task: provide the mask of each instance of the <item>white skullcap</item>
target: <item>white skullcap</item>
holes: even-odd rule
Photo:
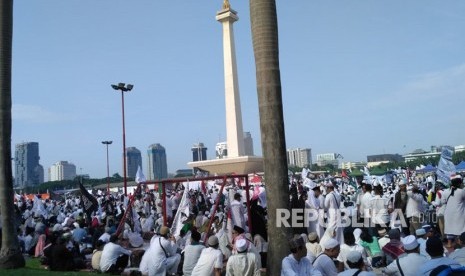
[[[402,237],[402,241],[405,250],[412,250],[418,247],[419,245],[415,236],[411,235],[404,237],[403,239]]]
[[[353,233],[356,240],[357,240],[359,239],[362,232],[363,231],[359,228],[355,228],[357,229],[354,229]]]
[[[326,240],[323,245],[325,249],[332,249],[338,246],[339,244],[340,243],[336,240],[331,238],[331,239]]]
[[[353,250],[348,252],[346,259],[347,257],[347,261],[351,263],[355,263],[359,262],[362,257],[361,253],[359,251]]]
[[[420,228],[416,230],[415,233],[416,236],[422,236],[426,234],[426,230],[424,228]]]
[[[240,239],[235,242],[236,248],[238,252],[243,252],[247,250],[247,243],[246,239]]]

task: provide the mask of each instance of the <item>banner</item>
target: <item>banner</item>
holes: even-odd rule
[[[449,185],[450,183],[450,177],[451,175],[456,173],[456,169],[455,166],[452,161],[452,156],[454,151],[452,148],[448,147],[443,147],[440,159],[437,168],[437,172],[436,172],[438,180],[441,180],[444,184]]]
[[[95,197],[88,192],[83,185],[81,179],[79,182],[79,185],[81,193],[81,203],[83,207],[84,211],[89,217],[89,219],[92,212],[97,210],[98,208],[98,203]]]

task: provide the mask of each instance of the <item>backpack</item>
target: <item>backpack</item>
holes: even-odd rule
[[[452,267],[448,265],[440,265],[431,271],[430,276],[464,276],[465,274],[465,266],[456,267]]]

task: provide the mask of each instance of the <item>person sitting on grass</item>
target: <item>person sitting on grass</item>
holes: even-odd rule
[[[129,259],[129,255],[131,255],[131,251],[124,248],[117,243],[118,237],[114,234],[110,236],[110,241],[104,246],[101,257],[100,262],[100,271],[108,273],[116,273],[120,274],[128,264]]]

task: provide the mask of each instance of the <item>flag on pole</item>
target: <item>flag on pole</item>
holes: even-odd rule
[[[88,192],[85,188],[82,183],[82,182],[81,178],[79,181],[79,185],[81,193],[81,203],[83,207],[84,211],[88,216],[90,218],[92,212],[97,210],[98,208],[98,202],[95,197]]]
[[[144,182],[146,182],[146,177],[144,175],[140,166],[138,166],[138,169],[136,173],[135,182],[139,184],[139,183]]]
[[[346,172],[347,171],[343,169],[341,173],[341,176],[344,178],[348,178],[348,176]]]
[[[455,174],[456,170],[455,166],[452,161],[452,159],[453,149],[449,147],[443,147],[438,165],[436,175],[437,173],[438,180],[442,180],[443,184],[449,185],[450,183],[450,176],[454,174]]]

